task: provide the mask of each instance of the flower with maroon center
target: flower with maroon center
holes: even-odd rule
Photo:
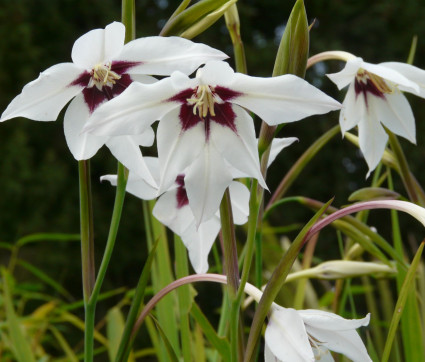
[[[347,62],[345,67],[341,72],[327,75],[340,89],[349,86],[339,118],[342,134],[358,125],[360,148],[369,167],[368,175],[375,169],[382,157],[389,137],[382,126],[387,127],[390,131],[403,137],[414,143],[416,142],[415,125],[414,117],[410,106],[402,92],[409,92],[425,98],[425,71],[411,65],[394,62],[382,63],[377,65],[365,62],[361,58],[357,58],[347,53]]]
[[[228,58],[225,54],[206,45],[194,43],[186,39],[174,37],[151,37],[136,39],[124,45],[125,29],[123,24],[115,22],[102,29],[95,29],[77,39],[72,50],[72,63],[63,63],[55,65],[41,73],[38,79],[26,85],[21,92],[9,105],[2,115],[0,122],[16,117],[24,117],[39,121],[54,121],[63,107],[73,98],[64,116],[64,130],[67,143],[74,157],[78,160],[88,159],[93,156],[105,142],[114,155],[127,167],[142,175],[146,170],[140,151],[140,145],[151,146],[154,140],[154,132],[149,128],[135,137],[101,137],[80,133],[90,116],[99,106],[120,94],[134,81],[149,83],[155,82],[156,79],[145,74],[168,75],[177,70],[189,74],[208,60]]]
[[[179,174],[174,182],[169,189],[160,196],[153,209],[153,215],[161,222],[168,227],[175,233],[180,236],[184,244],[188,250],[190,260],[194,270],[198,273],[205,273],[208,269],[208,256],[212,246],[220,230],[220,219],[218,209],[211,218],[203,222],[197,227],[194,216],[190,208],[184,182],[185,174]],[[243,224],[247,221],[249,210],[249,190],[242,184],[233,180],[229,187],[233,214],[235,224]],[[134,174],[130,171],[126,191],[142,199],[147,200],[153,199],[157,196],[158,188],[149,184],[142,178]],[[159,164],[157,158],[145,157],[146,164],[153,180],[159,181]],[[107,175],[100,178],[109,181],[112,185],[116,186],[117,182],[117,175]],[[281,145],[277,147],[281,150]]]
[[[227,63],[220,61],[211,61],[197,71],[195,78],[190,78],[180,72],[175,72],[169,77],[152,84],[133,83],[119,96],[98,108],[93,114],[84,130],[100,136],[140,134],[156,120],[160,120],[157,132],[158,155],[161,169],[160,194],[168,189],[174,182],[177,176],[185,170],[185,184],[190,207],[199,225],[203,221],[209,219],[217,210],[224,192],[234,177],[231,169],[236,169],[248,177],[256,178],[262,186],[266,187],[260,169],[254,124],[253,120],[245,108],[255,113],[270,125],[296,121],[313,114],[321,114],[340,108],[340,104],[303,80],[293,75],[287,75],[270,78],[252,77],[234,72]]]

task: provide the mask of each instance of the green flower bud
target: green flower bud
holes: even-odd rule
[[[276,76],[286,74],[293,74],[298,76],[304,78],[307,62],[309,50],[309,30],[305,8],[303,0],[297,0],[291,13],[285,28],[278,51],[273,72],[273,76]]]
[[[229,7],[234,4],[238,0],[203,0],[182,11],[170,19],[161,31],[160,35],[165,36],[169,36],[173,35],[183,37],[187,39],[191,39],[203,32],[207,29],[219,19],[220,19]]]

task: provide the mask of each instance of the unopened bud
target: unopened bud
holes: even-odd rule
[[[305,8],[303,0],[297,0],[290,15],[283,34],[277,55],[273,72],[273,76],[276,76],[286,74],[293,74],[298,76],[304,78],[307,62],[309,50],[309,30]]]

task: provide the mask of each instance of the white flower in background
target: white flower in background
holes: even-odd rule
[[[365,318],[353,320],[347,320],[335,314],[318,310],[296,310],[289,308],[285,308],[273,303],[265,335],[265,362],[295,362],[320,361],[334,361],[329,350],[343,354],[355,362],[361,362],[372,361],[356,329],[369,324],[370,317],[369,313]]]
[[[326,75],[341,89],[349,85],[339,118],[342,134],[358,125],[360,148],[369,167],[368,175],[374,170],[382,158],[388,138],[383,126],[387,127],[390,131],[407,139],[412,143],[416,143],[415,121],[410,105],[402,92],[410,92],[425,99],[425,71],[408,64],[393,62],[382,63],[377,65],[365,62],[361,58],[354,57],[347,60],[345,68],[340,72]]]
[[[193,214],[189,206],[189,201],[186,192],[184,180],[185,178],[184,173],[177,176],[174,184],[163,194],[158,199],[153,210],[153,215],[161,222],[168,227],[175,233],[180,236],[188,251],[192,266],[197,273],[205,273],[208,269],[208,256],[212,246],[221,228],[219,213],[218,211],[208,220],[204,221],[197,227]],[[234,223],[239,225],[246,223],[249,211],[249,191],[243,184],[233,181],[229,186]],[[142,199],[147,200],[154,199],[158,193],[158,188],[148,184],[144,179],[134,174],[130,171],[126,191]],[[159,182],[159,164],[157,158],[145,157],[146,164],[151,172],[152,178]],[[116,186],[117,182],[117,175],[107,175],[101,177],[101,181],[105,180],[109,181],[112,185]]]
[[[169,77],[150,85],[134,83],[123,94],[104,105],[94,112],[84,130],[103,136],[138,134],[143,133],[155,120],[160,119],[157,135],[161,175],[159,189],[160,193],[168,189],[184,169],[185,177],[185,184],[190,206],[198,224],[210,219],[217,209],[224,192],[234,177],[231,169],[233,168],[250,177],[257,178],[262,186],[266,187],[260,169],[255,135],[254,122],[245,109],[252,111],[270,125],[296,121],[314,114],[321,114],[340,108],[340,104],[303,80],[293,75],[286,75],[270,78],[257,78],[234,72],[226,62],[212,61],[197,71],[196,78],[191,79],[180,72],[175,72]]]
[[[269,312],[269,319],[265,333],[265,362],[310,362],[319,361],[323,362],[334,361],[329,350],[343,354],[355,362],[368,362],[372,361],[356,329],[369,324],[370,313],[365,318],[348,320],[332,313],[319,310],[297,310],[282,307],[273,302]],[[244,291],[258,303],[264,293],[248,282]]]
[[[145,171],[143,160],[138,145],[151,146],[155,137],[151,129],[146,128],[144,133],[135,137],[123,137],[109,140],[109,137],[97,137],[86,133],[81,135],[81,130],[90,116],[98,106],[123,92],[134,80],[152,84],[156,79],[145,74],[168,75],[177,70],[189,74],[208,60],[228,58],[224,53],[202,44],[196,44],[186,39],[174,37],[150,37],[137,39],[124,45],[125,29],[123,24],[115,22],[102,29],[95,29],[80,37],[74,44],[72,51],[72,63],[63,63],[55,65],[42,72],[38,78],[25,86],[22,91],[9,105],[2,115],[0,122],[16,117],[24,117],[39,121],[54,121],[63,107],[73,98],[64,116],[64,127],[67,143],[74,157],[78,160],[89,159],[106,142],[112,153],[125,165],[142,175]]]

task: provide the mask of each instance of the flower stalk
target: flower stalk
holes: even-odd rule
[[[90,160],[78,161],[79,171],[80,214],[81,247],[83,290],[83,296],[85,312],[85,347],[84,351],[85,361],[89,362],[93,360],[93,346],[94,324],[94,311],[89,302],[91,296],[95,281],[94,248],[94,236],[92,200],[91,190],[90,169]]]

